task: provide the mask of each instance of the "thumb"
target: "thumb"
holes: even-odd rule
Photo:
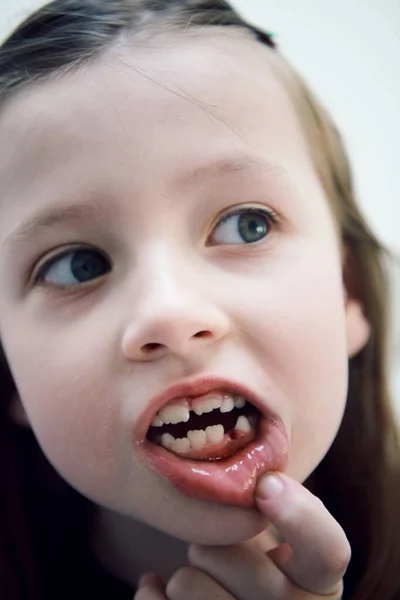
[[[262,514],[266,516],[285,541],[268,555],[280,570],[297,585],[315,594],[333,594],[332,598],[339,598],[342,594],[342,579],[351,558],[351,549],[343,529],[326,508],[319,498],[315,496],[302,484],[282,473],[269,473],[261,476],[257,483],[255,495],[255,503]]]
[[[274,513],[274,507],[281,505],[283,499],[279,497],[284,488],[284,483],[279,473],[275,472],[270,472],[262,475],[257,481],[254,498],[256,508],[264,515],[268,518],[268,524],[263,532],[258,537],[261,548],[266,554],[283,542],[284,538],[278,529]],[[276,498],[277,502],[272,501]]]
[[[277,473],[266,473],[260,477],[257,483],[255,493],[255,502],[258,509],[264,514],[268,515],[272,507],[271,505],[278,501],[278,496],[283,492],[285,485],[281,474]]]

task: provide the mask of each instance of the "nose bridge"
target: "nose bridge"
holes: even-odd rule
[[[196,266],[190,258],[184,256],[184,252],[170,243],[154,246],[139,259],[136,281],[138,288],[138,302],[142,311],[147,312],[150,306],[154,303],[153,310],[157,310],[157,306],[168,305],[172,308],[185,303],[185,298],[193,300],[200,292],[201,286],[201,277],[196,276]]]
[[[185,355],[203,345],[219,339],[227,333],[229,324],[227,316],[217,302],[216,295],[212,293],[205,274],[200,272],[198,267],[181,253],[177,254],[172,248],[160,248],[154,249],[141,263],[135,278],[135,301],[132,300],[132,307],[123,337],[123,353],[132,360],[149,360],[161,354],[170,353]]]

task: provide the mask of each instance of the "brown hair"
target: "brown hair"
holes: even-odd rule
[[[289,94],[304,130],[315,168],[328,198],[344,246],[349,250],[344,275],[349,294],[361,301],[371,326],[371,336],[365,348],[351,359],[347,405],[339,432],[329,451],[306,484],[324,503],[345,530],[352,548],[352,559],[345,577],[345,597],[354,600],[393,600],[400,597],[399,443],[389,400],[387,373],[389,291],[386,261],[389,255],[366,224],[356,204],[349,162],[339,132],[315,96],[274,45],[270,37],[245,21],[224,0],[56,0],[33,14],[15,30],[0,48],[0,109],[20,91],[38,82],[78,68],[111,47],[123,34],[133,36],[148,27],[168,24],[179,30],[206,27],[228,26],[252,32],[255,39],[269,46],[275,57],[273,64]],[[0,404],[0,455],[3,492],[0,496],[0,571],[7,599],[43,598],[51,580],[59,584],[66,574],[59,565],[66,564],[69,582],[78,577],[75,566],[87,549],[85,542],[90,515],[90,503],[64,483],[44,457],[32,433],[13,424],[8,416],[11,397],[16,391],[12,375],[0,346],[1,399]]]

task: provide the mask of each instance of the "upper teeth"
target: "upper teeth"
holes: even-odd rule
[[[223,404],[222,398],[217,396],[215,397],[210,397],[205,400],[199,400],[194,403],[193,408],[194,412],[198,415],[202,415],[203,413],[207,413],[211,412],[215,409],[221,409]]]
[[[235,408],[243,408],[247,402],[243,397],[227,395],[223,396],[219,395],[208,395],[205,399],[201,399],[193,401],[193,411],[198,415],[211,412],[215,409],[219,409],[223,414],[231,411]],[[153,427],[160,427],[165,424],[176,424],[182,422],[189,422],[190,414],[189,406],[187,401],[181,401],[178,403],[169,405],[161,409],[156,415],[151,424]]]
[[[190,415],[189,409],[187,406],[177,405],[170,405],[160,410],[155,419],[158,417],[158,422],[162,424],[176,424],[180,422],[185,422],[189,421]]]

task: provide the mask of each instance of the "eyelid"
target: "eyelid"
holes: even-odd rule
[[[220,226],[233,216],[251,212],[258,213],[263,213],[267,215],[274,223],[279,223],[280,219],[277,213],[273,210],[269,208],[265,207],[245,206],[242,205],[232,209],[223,215],[216,224],[214,228]]]

